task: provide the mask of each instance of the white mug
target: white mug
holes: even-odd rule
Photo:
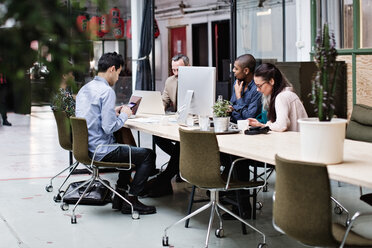
[[[249,120],[245,119],[247,120],[238,120],[237,123],[238,129],[240,129],[242,131],[246,130],[247,129],[248,129]]]

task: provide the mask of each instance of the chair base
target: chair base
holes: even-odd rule
[[[173,226],[185,221],[211,207],[211,210],[207,233],[205,244],[205,247],[208,247],[210,232],[214,218],[214,213],[215,211],[219,219],[219,227],[216,231],[215,234],[218,238],[222,238],[224,234],[223,227],[222,219],[220,214],[219,209],[221,209],[226,212],[255,231],[262,235],[263,242],[258,244],[258,247],[267,247],[265,234],[260,231],[238,216],[229,210],[224,207],[219,201],[219,190],[210,190],[210,202],[205,205],[178,221],[167,227],[164,231],[164,235],[162,241],[163,246],[169,246],[169,238],[167,235],[167,231]]]
[[[104,180],[99,177],[99,172],[98,168],[94,167],[92,173],[92,177],[86,181],[70,192],[68,193],[70,194],[78,190],[82,187],[86,185],[88,185],[78,200],[75,204],[72,210],[71,218],[71,222],[72,224],[76,224],[77,223],[76,218],[75,211],[80,202],[84,197],[87,192],[95,181],[96,180],[100,181],[103,185],[116,195],[129,204],[131,208],[131,213],[132,219],[139,219],[140,217],[138,212],[133,209],[133,204],[120,194],[107,184],[104,181]],[[68,210],[68,204],[63,201],[63,197],[62,196],[61,203],[61,209],[65,211]]]

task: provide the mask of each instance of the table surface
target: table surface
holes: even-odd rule
[[[246,135],[241,133],[235,134],[225,134],[217,135],[218,142],[221,152],[265,162],[271,164],[275,164],[275,154],[290,159],[301,160],[300,134],[297,132],[269,132],[268,134],[254,135]],[[344,143],[344,162],[334,165],[327,165],[328,172],[331,179],[356,185],[365,187],[372,188],[372,143],[355,141],[346,139]],[[145,115],[141,118],[129,119],[125,124],[126,127],[158,136],[179,141],[179,134],[178,130],[180,127],[178,124],[171,122],[167,122],[167,117],[151,117],[153,122],[146,122]],[[197,127],[181,127],[188,129],[197,129]]]

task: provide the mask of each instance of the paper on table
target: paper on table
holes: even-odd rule
[[[141,123],[161,123],[162,119],[163,116],[158,116],[160,117],[144,117],[131,119],[131,121],[133,121]],[[176,123],[177,121],[178,120],[174,117],[169,117],[168,120],[168,122],[172,122]]]
[[[131,119],[131,121],[139,122],[142,123],[160,123],[160,118],[152,117],[148,117],[150,118],[139,118]]]

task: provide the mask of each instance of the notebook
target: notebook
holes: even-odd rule
[[[137,111],[137,114],[147,114],[164,115],[165,113],[164,107],[160,91],[147,91],[138,90],[134,91],[132,96],[135,96],[143,98],[142,99]]]

